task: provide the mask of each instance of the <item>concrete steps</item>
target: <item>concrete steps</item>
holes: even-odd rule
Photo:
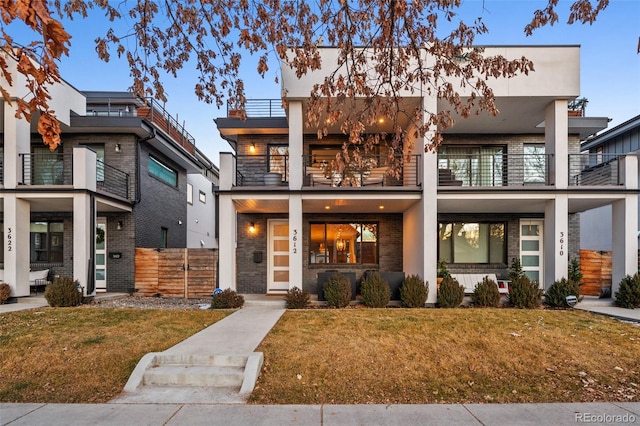
[[[238,392],[242,384],[244,367],[191,366],[192,365],[165,365],[156,367],[146,371],[143,380],[143,385],[146,386],[154,385],[159,386],[189,386],[212,387],[237,387]]]

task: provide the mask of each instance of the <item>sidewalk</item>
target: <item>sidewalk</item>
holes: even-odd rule
[[[73,425],[222,425],[228,426],[243,425],[425,425],[574,425],[582,423],[599,424],[640,424],[640,403],[557,403],[553,404],[504,404],[400,405],[279,405],[263,406],[239,405],[169,404],[0,404],[0,424],[13,426],[32,425],[68,426]]]

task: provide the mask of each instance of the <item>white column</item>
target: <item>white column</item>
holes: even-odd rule
[[[95,229],[92,229],[92,224],[95,224],[95,217],[92,217],[95,211],[92,207],[91,203],[93,202],[91,195],[83,193],[75,193],[73,199],[73,276],[84,290],[84,295],[93,295],[95,292],[87,294],[88,275],[90,271],[89,266],[89,261],[92,257],[92,240],[95,234]]]
[[[232,153],[226,152],[221,152],[219,155],[220,159],[219,178],[219,190],[229,190],[236,184],[235,180],[236,172],[236,165],[235,158]]]
[[[237,218],[231,195],[227,194],[220,194],[219,201],[219,247],[218,251],[219,255],[219,280],[218,284],[219,288],[224,289],[229,288],[235,291],[237,288],[236,265],[236,249],[237,243],[236,239],[237,233]]]
[[[97,178],[96,173],[96,153],[88,147],[82,146],[77,146],[73,148],[73,186],[77,189],[87,189],[91,191],[95,191]]]
[[[541,286],[546,289],[555,281],[567,276],[568,272],[568,250],[569,246],[568,225],[568,196],[565,194],[558,194],[555,198],[546,202],[543,236],[544,252],[544,281]]]
[[[301,289],[303,288],[303,261],[304,257],[303,252],[303,223],[302,198],[300,194],[291,194],[289,201],[289,232],[290,236],[289,257],[289,288],[296,286]]]
[[[293,190],[298,190],[302,188],[304,171],[303,157],[303,124],[302,101],[290,101],[288,107],[289,141],[289,188]]]
[[[422,172],[423,178],[422,186],[423,190],[421,205],[422,205],[423,225],[422,235],[423,257],[423,274],[424,278],[429,284],[428,304],[435,304],[437,300],[437,266],[438,260],[437,256],[438,238],[438,234],[437,230],[438,220],[437,216],[438,210],[437,198],[438,176],[437,151],[430,151],[424,152],[424,148],[420,146],[420,151],[423,152]],[[434,96],[424,96],[423,101],[424,109],[433,112],[437,112],[437,98]],[[434,127],[425,137],[423,143],[430,144],[434,135],[436,129]]]
[[[568,123],[567,100],[555,100],[548,105],[545,111],[545,152],[553,155],[550,166],[552,179],[557,189],[566,189],[568,186]]]
[[[26,296],[30,295],[29,279],[30,257],[30,202],[17,198],[15,194],[9,193],[4,193],[4,281],[10,285],[11,289],[11,296],[16,297]]]
[[[16,119],[15,115],[17,103],[15,100],[12,106],[4,102],[4,155],[3,163],[4,171],[4,185],[5,189],[12,189],[16,188],[17,184],[22,181],[22,164],[19,154],[26,154],[30,153],[30,123],[23,119]]]
[[[638,195],[628,194],[624,199],[613,202],[612,207],[612,295],[618,290],[620,282],[627,274],[633,276],[638,270],[638,262],[637,239],[638,227],[637,223],[638,213]]]

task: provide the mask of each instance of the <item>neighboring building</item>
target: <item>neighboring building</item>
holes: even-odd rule
[[[187,175],[187,248],[217,248],[216,211],[216,190],[219,180],[219,169],[205,157],[200,151],[196,149],[196,155],[199,161],[204,167],[201,174],[192,173]]]
[[[295,285],[317,295],[319,274],[326,271],[348,272],[359,278],[368,270],[395,271],[419,275],[429,282],[429,304],[436,301],[436,278],[438,258],[445,259],[452,273],[493,273],[505,279],[512,258],[520,258],[527,274],[547,289],[553,281],[567,275],[569,260],[579,254],[579,212],[610,203],[620,219],[613,224],[614,250],[621,260],[614,264],[614,278],[637,270],[637,251],[629,246],[629,230],[636,227],[637,207],[637,157],[623,157],[616,179],[593,181],[592,171],[573,167],[587,160],[580,152],[580,140],[606,127],[608,118],[568,117],[568,101],[580,96],[579,46],[485,47],[486,54],[500,53],[511,58],[527,57],[537,65],[535,73],[492,82],[500,115],[494,118],[485,114],[457,120],[456,126],[444,132],[444,143],[438,152],[422,152],[429,139],[417,140],[399,179],[385,174],[387,163],[383,145],[372,157],[373,168],[357,173],[351,187],[338,185],[344,176],[326,174],[321,161],[336,153],[346,137],[337,130],[318,140],[316,129],[305,127],[304,114],[312,86],[332,70],[315,71],[298,78],[289,67],[282,67],[282,85],[287,94],[287,110],[280,109],[281,101],[250,101],[246,122],[232,112],[216,121],[219,131],[235,152],[220,155],[219,221],[224,225],[219,229],[219,287],[231,287],[241,293],[283,293]],[[432,112],[447,105],[417,88],[415,93],[402,93],[404,102],[421,103]],[[336,63],[336,49],[321,49],[324,64]]]
[[[597,164],[601,169],[609,168],[620,170],[619,176],[622,172],[621,165],[626,154],[633,154],[637,156],[640,151],[640,115],[639,115],[597,136],[588,139],[582,143],[582,150],[588,153],[590,164]],[[612,207],[610,203],[604,206],[586,211],[580,215],[581,235],[581,248],[588,250],[608,251],[612,250]],[[640,235],[638,231],[640,227],[640,217],[639,217],[636,230],[629,230],[629,234],[638,234],[637,247],[640,250]]]
[[[70,276],[79,281],[87,296],[98,292],[133,292],[135,248],[187,247],[188,227],[187,180],[192,173],[198,188],[205,188],[208,203],[213,203],[212,182],[204,183],[207,178],[202,168],[209,168],[208,176],[214,179],[216,169],[195,147],[195,142],[183,127],[156,103],[135,97],[128,92],[81,92],[63,81],[51,88],[51,105],[62,124],[62,143],[53,153],[44,144],[34,125],[15,117],[15,103],[3,102],[2,137],[2,186],[0,190],[3,249],[0,253],[0,263],[5,282],[11,285],[13,297],[30,295],[30,271],[49,270],[49,276]],[[24,87],[5,85],[13,98],[24,95]],[[206,224],[211,229],[198,231],[214,234],[213,218],[207,218]],[[207,239],[206,245],[211,248],[216,244]]]

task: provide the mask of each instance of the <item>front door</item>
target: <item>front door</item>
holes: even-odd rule
[[[268,227],[269,232],[268,239],[268,272],[267,293],[283,293],[289,291],[289,225],[287,220],[268,220]]]
[[[531,280],[540,283],[543,276],[543,220],[536,220],[520,219],[520,259],[523,271]]]
[[[106,264],[107,242],[107,233],[106,218],[102,217],[98,217],[96,223],[96,228],[95,261],[95,286],[97,292],[107,292],[106,279]]]

